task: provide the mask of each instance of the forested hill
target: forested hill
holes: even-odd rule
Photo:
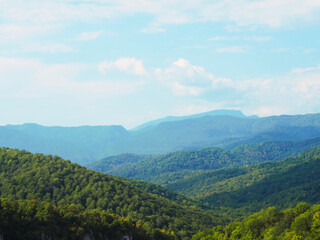
[[[63,239],[112,240],[135,239],[152,240],[176,240],[174,233],[168,233],[164,230],[154,229],[148,224],[141,221],[134,220],[108,213],[106,211],[95,209],[86,210],[82,207],[77,205],[55,206],[47,202],[41,202],[34,200],[25,200],[11,201],[8,199],[0,198],[0,239],[9,240],[21,240],[44,239],[59,240]]]
[[[320,147],[315,147],[294,157],[290,157],[280,161],[271,162],[269,161],[247,167],[243,166],[224,167],[219,169],[206,170],[202,166],[207,168],[224,163],[232,159],[231,154],[225,155],[226,150],[218,149],[208,149],[198,152],[185,152],[173,153],[169,155],[162,161],[151,160],[134,163],[129,170],[123,169],[124,173],[138,174],[136,176],[155,181],[170,189],[200,201],[205,205],[212,208],[217,208],[234,209],[229,212],[230,216],[234,214],[236,209],[240,215],[244,215],[258,211],[271,205],[276,206],[281,208],[292,207],[301,201],[305,201],[311,203],[320,203]],[[252,151],[254,148],[251,144],[248,151],[244,151],[245,147],[242,146],[234,150],[237,154],[242,151],[249,153],[255,161],[265,160],[264,155],[257,154]],[[280,148],[279,145],[274,145],[269,142],[261,149],[270,150],[272,146],[282,154],[281,149],[286,149],[287,152],[289,148]],[[276,152],[261,151],[267,153],[270,158],[277,155]],[[214,161],[206,160],[205,156],[211,156],[215,156]],[[304,147],[306,142],[294,143]],[[261,147],[265,144],[259,144],[255,147]],[[307,141],[315,143],[319,140],[315,141]],[[188,159],[185,163],[184,159]]]
[[[252,165],[266,161],[278,161],[290,156],[294,156],[304,151],[320,145],[320,138],[317,138],[299,142],[277,141],[272,141],[263,143],[255,144],[242,145],[231,150],[226,150],[219,148],[209,148],[196,151],[178,151],[163,155],[154,155],[156,156],[145,155],[125,154],[106,158],[86,166],[93,170],[124,177],[148,181],[170,187],[177,181],[181,180],[185,181],[192,176],[197,175],[205,171],[215,169],[220,169],[226,167],[243,166]]]
[[[56,156],[47,156],[40,154],[32,154],[28,152],[9,149],[5,148],[0,148],[0,197],[4,197],[12,200],[24,199],[45,201],[60,205],[73,204],[77,204],[82,206],[87,209],[92,209],[97,208],[108,211],[106,213],[115,213],[119,215],[142,220],[149,222],[152,226],[166,229],[169,231],[174,231],[180,238],[188,236],[202,228],[215,225],[219,223],[223,223],[224,219],[215,217],[211,212],[207,212],[195,206],[184,205],[162,197],[144,192],[134,187],[130,184],[110,176],[100,173],[88,170],[76,164],[72,164]]]
[[[287,209],[279,212],[273,207],[268,208],[258,213],[252,215],[240,222],[234,222],[225,227],[215,227],[210,230],[200,232],[193,237],[192,240],[207,240],[230,239],[234,240],[241,239],[251,240],[264,239],[291,240],[300,240],[298,239],[313,240],[320,239],[320,205],[315,205],[311,206],[306,203],[299,203],[294,209]]]
[[[136,130],[129,131],[120,126],[93,126],[71,127],[47,127],[34,124],[14,125],[0,126],[0,146],[23,149],[33,152],[38,152],[48,154],[58,155],[77,163],[84,164],[110,156],[129,152],[139,154],[162,154],[178,150],[192,150],[215,146],[230,149],[243,144],[256,143],[273,140],[286,141],[294,139],[296,141],[306,140],[311,138],[320,137],[320,114],[314,114],[287,116],[277,116],[261,118],[248,118],[222,115],[214,116],[203,114],[203,116],[196,117],[180,120],[163,122]]]
[[[207,175],[204,182],[200,177],[196,181],[192,180],[193,186],[189,188],[190,193],[194,189],[200,189],[196,186],[206,186],[197,192],[197,197],[202,199],[213,206],[221,206],[235,208],[244,208],[253,212],[269,206],[277,206],[283,208],[292,207],[299,202],[304,201],[311,203],[320,203],[320,146],[311,150],[305,152],[296,157],[291,157],[279,162],[268,162],[242,169],[238,175],[230,178],[216,181],[206,185],[206,181],[210,181]],[[216,174],[212,173],[213,179]],[[180,187],[186,184],[181,183]]]

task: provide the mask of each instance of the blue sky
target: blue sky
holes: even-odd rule
[[[261,116],[285,114],[299,114],[320,112],[320,1],[316,0],[196,0],[157,0],[82,0],[0,0],[0,125],[33,122],[45,125],[77,126],[82,125],[122,125],[129,129],[144,122],[170,115],[185,115],[218,109],[238,109],[249,115],[254,114]]]

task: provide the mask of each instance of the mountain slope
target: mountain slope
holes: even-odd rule
[[[209,205],[213,207],[223,207],[243,210],[242,213],[246,213],[258,211],[269,206],[277,206],[281,208],[292,207],[300,201],[306,201],[310,203],[320,203],[320,182],[319,178],[320,174],[320,147],[316,147],[297,156],[288,158],[277,162],[265,162],[260,164],[247,167],[242,167],[226,168],[200,172],[188,178],[166,184],[165,186],[173,190],[202,201],[204,205]]]
[[[54,240],[67,239],[85,239],[108,240],[136,239],[155,240],[173,240],[177,238],[173,235],[164,233],[158,229],[154,229],[140,221],[137,221],[111,214],[98,209],[86,210],[81,207],[76,205],[56,206],[46,202],[41,202],[34,200],[27,200],[11,201],[4,198],[0,198],[0,239],[7,239],[21,240],[28,239],[50,239]]]
[[[305,201],[311,203],[320,203],[320,146],[311,150],[305,152],[296,157],[292,157],[279,162],[268,162],[246,168],[242,170],[243,172],[237,176],[214,183],[206,189],[203,189],[202,194],[198,194],[196,198],[200,198],[205,202],[215,206],[220,206],[236,208],[245,207],[247,210],[256,211],[271,205],[277,206],[282,208],[291,207],[301,201]]]
[[[289,209],[279,212],[273,207],[261,211],[248,217],[240,222],[234,222],[223,228],[220,226],[206,231],[200,232],[193,236],[192,240],[205,240],[228,239],[277,239],[281,240],[302,239],[314,240],[320,238],[320,205],[315,205],[311,206],[305,203],[300,203],[293,209]]]
[[[215,218],[214,214],[205,211],[195,206],[190,206],[175,202],[166,198],[144,192],[123,181],[107,175],[88,170],[76,164],[73,164],[58,157],[47,156],[40,154],[32,154],[28,152],[2,148],[0,151],[0,197],[5,197],[12,200],[21,199],[33,199],[50,202],[61,205],[70,204],[78,204],[88,209],[99,208],[105,210],[109,213],[115,213],[120,215],[143,220],[152,224],[153,226],[175,231],[179,237],[187,236],[201,228],[219,223],[223,223],[224,220]]]
[[[220,169],[226,167],[251,165],[267,161],[278,161],[290,156],[294,156],[313,147],[320,145],[320,138],[316,138],[305,141],[297,142],[284,142],[274,141],[256,144],[243,145],[231,150],[226,150],[218,148],[211,148],[195,151],[180,151],[162,155],[149,156],[143,155],[136,155],[128,154],[110,157],[87,165],[88,168],[98,171],[104,172],[108,174],[148,181],[166,186],[172,189],[186,193],[183,189],[177,187],[178,185],[182,187],[185,185],[189,186],[192,182],[197,183],[196,179],[191,177],[197,175],[205,174],[204,171],[215,169]],[[198,177],[198,179],[204,179],[204,177]]]
[[[314,139],[303,142],[288,142],[278,145],[273,142],[268,143],[243,146],[234,149],[235,155],[239,161],[235,163],[245,165],[253,162],[265,161],[267,156],[274,160],[280,160],[275,157],[290,153],[298,154],[296,157],[290,157],[281,161],[272,162],[268,161],[255,165],[251,165],[247,167],[236,166],[210,170],[204,170],[213,167],[211,168],[225,164],[229,162],[234,163],[233,157],[230,151],[215,148],[196,151],[178,152],[166,155],[156,160],[139,162],[133,163],[131,170],[123,169],[123,173],[134,175],[141,179],[145,179],[157,182],[168,188],[185,195],[201,201],[203,205],[213,208],[224,208],[231,213],[236,211],[239,216],[255,212],[272,205],[277,206],[281,208],[292,207],[300,201],[305,201],[311,203],[320,203],[320,146],[299,154],[298,149],[302,150],[306,147],[314,144],[319,145],[319,139]]]

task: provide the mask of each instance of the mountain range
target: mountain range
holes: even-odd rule
[[[288,141],[301,141],[320,136],[320,114],[288,115],[259,118],[255,116],[245,116],[241,112],[232,110],[221,110],[182,117],[172,117],[150,122],[131,130],[127,130],[121,126],[92,126],[70,127],[48,127],[35,124],[10,125],[0,126],[0,146],[27,150],[36,153],[58,155],[80,164],[86,164],[106,157],[123,153],[148,154],[161,154],[179,150],[195,150],[215,146],[230,149],[243,144],[264,142],[269,140]]]
[[[288,115],[261,118],[254,116],[247,117],[240,112],[222,110],[197,115],[165,118],[150,122],[129,131],[120,126],[47,127],[35,124],[9,125],[0,127],[0,150],[0,238],[11,239],[146,239],[151,240],[230,239],[320,239],[319,205],[312,206],[308,204],[320,204],[320,114]],[[75,162],[82,163],[84,167],[56,155],[63,155]],[[289,207],[296,208],[278,211]]]

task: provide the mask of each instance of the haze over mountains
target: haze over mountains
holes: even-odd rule
[[[121,126],[92,126],[70,127],[48,127],[35,124],[10,125],[0,126],[0,146],[20,149],[47,154],[58,155],[77,163],[86,164],[110,156],[128,152],[139,154],[161,154],[179,150],[198,149],[215,146],[230,149],[243,144],[260,142],[272,140],[291,141],[301,141],[320,136],[320,114],[288,115],[259,118],[255,116],[245,116],[240,111],[226,110],[221,110],[183,117],[172,117],[149,122],[130,131]]]

